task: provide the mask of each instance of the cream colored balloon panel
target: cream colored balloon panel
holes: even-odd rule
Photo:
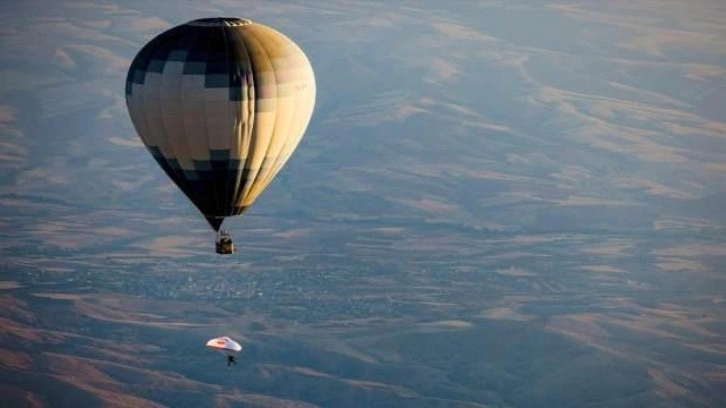
[[[192,156],[190,147],[184,136],[185,128],[183,125],[183,113],[181,95],[181,83],[183,67],[183,63],[174,61],[167,61],[161,75],[161,84],[157,91],[159,95],[163,133],[171,149],[170,155],[166,157],[175,159],[182,169],[191,170],[193,166],[191,159]]]
[[[256,186],[259,190],[258,194],[265,189],[279,172],[289,159],[298,146],[307,127],[312,114],[316,92],[314,76],[308,66],[296,70],[294,76],[297,80],[287,85],[288,90],[281,93],[292,92],[291,102],[289,108],[291,112],[291,116],[282,147],[277,154],[268,176],[264,182]]]
[[[181,75],[179,78],[180,90],[180,103],[182,116],[179,121],[182,123],[183,131],[177,137],[180,143],[184,143],[189,156],[184,158],[190,161],[203,161],[210,160],[208,144],[206,140],[206,120],[204,114],[205,106],[203,97],[204,87],[204,78],[197,75]]]
[[[261,170],[245,195],[244,205],[250,205],[254,202],[283,166],[299,142],[301,135],[296,134],[301,127],[298,122],[303,121],[307,124],[310,114],[300,116],[299,112],[306,110],[302,105],[309,104],[309,101],[302,101],[299,97],[306,83],[313,82],[311,72],[308,61],[300,49],[294,46],[282,36],[269,30],[259,30],[256,34],[265,37],[265,41],[259,41],[258,44],[263,44],[264,52],[258,52],[269,57],[269,64],[274,77],[268,78],[266,82],[276,84],[267,88],[267,94],[275,94],[275,123],[270,136],[270,144],[260,165]]]
[[[144,84],[140,88],[143,98],[144,108],[143,113],[147,126],[147,135],[149,139],[149,145],[157,147],[162,155],[167,160],[175,158],[173,148],[164,130],[163,123],[163,112],[161,96],[162,80],[163,74],[155,73],[147,73]]]

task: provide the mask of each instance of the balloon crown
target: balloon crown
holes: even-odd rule
[[[220,26],[242,26],[247,25],[252,23],[252,21],[248,19],[244,19],[233,17],[215,17],[213,18],[205,18],[193,20],[187,23],[188,25],[197,26],[217,27]]]

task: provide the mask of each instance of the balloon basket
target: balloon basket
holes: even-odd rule
[[[215,249],[217,254],[226,255],[235,253],[235,246],[230,236],[223,232],[219,234],[215,243]]]

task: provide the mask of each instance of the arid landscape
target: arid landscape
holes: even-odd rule
[[[0,15],[0,304],[0,405],[12,407],[615,407],[718,407],[726,398],[726,82],[726,7],[719,1],[544,2],[324,1],[51,1],[11,2]],[[135,133],[124,103],[124,80],[131,60],[145,42],[172,26],[206,16],[238,16],[260,21],[286,33],[306,51],[316,74],[318,96],[314,117],[295,155],[247,215],[226,222],[240,251],[231,257],[214,255],[214,234],[198,212],[160,170]],[[245,346],[237,365],[227,369],[223,355],[204,348],[207,338],[229,335]]]

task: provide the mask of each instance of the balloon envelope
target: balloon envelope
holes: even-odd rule
[[[126,102],[131,119],[138,134],[159,165],[207,219],[214,229],[218,231],[224,218],[244,213],[256,200],[288,160],[298,145],[309,123],[315,105],[316,87],[314,74],[308,59],[302,50],[285,35],[269,27],[249,20],[234,18],[206,18],[192,21],[165,31],[146,44],[135,57],[129,69],[126,82]]]
[[[206,343],[206,346],[217,351],[223,352],[227,353],[238,352],[242,350],[242,346],[230,338],[225,336],[211,339]]]

